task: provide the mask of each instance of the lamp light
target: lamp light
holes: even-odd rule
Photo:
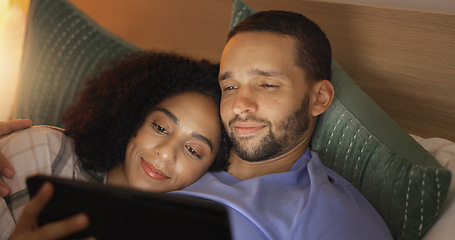
[[[19,75],[20,66],[22,55],[23,43],[25,34],[26,16],[26,12],[28,8],[29,1],[19,0],[0,0],[0,121],[10,120],[11,115],[11,111],[14,101]]]

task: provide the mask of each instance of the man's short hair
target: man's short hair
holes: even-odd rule
[[[326,35],[318,25],[308,18],[298,13],[286,11],[271,10],[259,12],[247,18],[232,29],[228,36],[227,42],[238,33],[243,32],[270,32],[280,34],[284,34],[293,37],[296,41],[296,64],[302,68],[310,84],[320,80],[330,80],[331,70],[331,47]]]

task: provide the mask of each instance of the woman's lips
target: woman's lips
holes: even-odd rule
[[[170,179],[164,172],[159,169],[158,169],[152,164],[147,162],[143,159],[141,157],[141,165],[146,174],[150,177],[156,180],[166,180]]]

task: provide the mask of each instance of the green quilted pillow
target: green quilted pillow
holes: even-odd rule
[[[65,0],[32,0],[27,19],[27,25],[17,100],[13,112],[15,118],[32,118],[35,124],[47,124],[62,127],[61,115],[65,108],[75,100],[74,93],[81,88],[86,76],[96,73],[98,64],[115,58],[135,50],[139,49],[105,30],[69,2]]]
[[[437,218],[443,203],[447,195],[451,179],[451,173],[442,167],[433,157],[416,142],[386,113],[368,96],[354,82],[337,62],[333,59],[331,81],[335,89],[335,97],[332,105],[319,119],[312,139],[311,148],[318,153],[322,162],[348,180],[366,197],[382,216],[395,239],[419,239],[427,232]],[[231,21],[231,28],[256,11],[239,0],[234,0]]]

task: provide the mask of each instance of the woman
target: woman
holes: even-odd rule
[[[114,62],[97,76],[87,80],[76,104],[68,108],[63,117],[65,127],[64,134],[58,129],[47,127],[36,127],[13,134],[0,141],[0,148],[5,156],[11,161],[16,172],[14,178],[6,180],[10,188],[10,200],[24,188],[23,183],[28,174],[36,171],[77,179],[129,187],[156,192],[164,192],[181,189],[196,181],[208,170],[216,171],[225,170],[227,166],[227,147],[224,143],[224,134],[219,117],[219,108],[220,92],[217,80],[218,67],[205,61],[195,61],[172,54],[145,52],[138,52]],[[18,207],[14,200],[5,202],[11,211],[6,210],[4,216],[0,217],[0,226],[7,231],[3,236],[9,237],[15,222],[22,213],[23,205]],[[15,153],[34,153],[39,152],[38,146],[44,146],[47,157],[42,164],[43,155],[39,154],[35,165],[25,164],[21,165],[21,160],[30,164],[29,154],[24,154],[22,158]],[[28,146],[25,150],[11,151],[16,147]],[[8,215],[10,219],[9,225],[5,224]],[[66,141],[65,135],[73,141]]]

